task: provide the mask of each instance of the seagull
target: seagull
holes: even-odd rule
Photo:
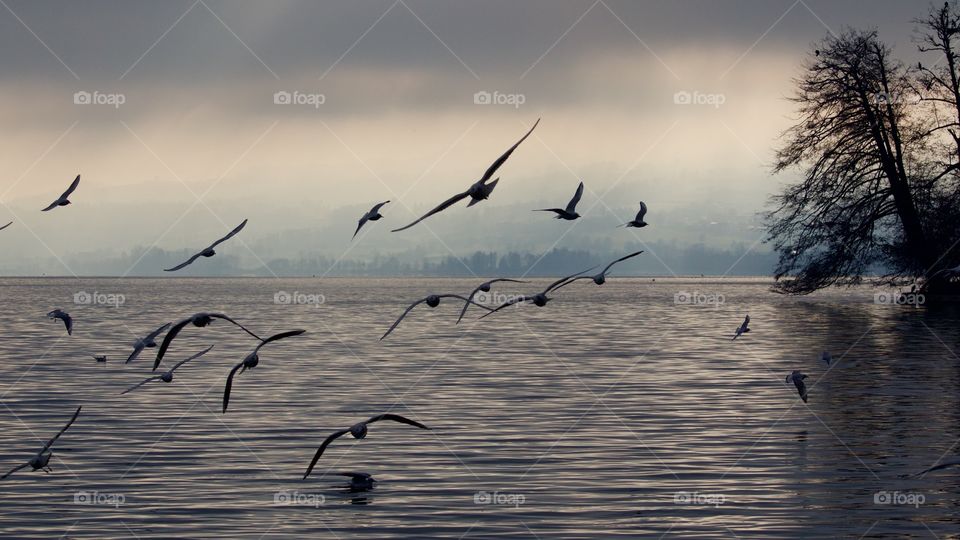
[[[58,308],[57,308],[47,314],[47,317],[54,319],[60,319],[64,322],[68,335],[72,335],[73,324],[73,320],[71,316],[67,313]]]
[[[176,323],[167,333],[163,341],[160,346],[153,368],[154,372],[157,369],[165,353],[173,339],[179,334],[181,330],[189,324],[192,324],[197,327],[204,327],[210,325],[214,318],[223,319],[237,326],[256,339],[262,341],[260,337],[250,331],[226,315],[219,313],[213,313],[201,312],[193,315]]]
[[[580,182],[573,198],[570,200],[565,209],[556,208],[540,209],[534,211],[550,211],[556,213],[555,219],[574,220],[582,216],[575,211],[575,208],[582,196],[584,186],[582,181]]]
[[[303,334],[305,330],[299,329],[284,332],[274,335],[262,340],[260,344],[239,363],[232,368],[226,381],[223,398],[223,407],[222,412],[226,414],[234,377],[238,371],[242,373],[247,370],[255,368],[259,362],[259,358],[258,353],[260,349],[271,342]]]
[[[6,224],[1,227],[0,226],[0,230],[4,230],[5,229],[11,225],[12,225],[13,221],[10,222]]]
[[[96,362],[103,363],[107,362],[107,356],[105,355],[92,355],[92,358],[94,358]]]
[[[348,487],[350,491],[367,491],[373,489],[377,480],[373,478],[370,474],[361,472],[341,472],[337,475],[350,477],[350,483]]]
[[[214,248],[221,243],[229,239],[241,231],[249,220],[244,219],[242,223],[225,236],[219,239],[209,246],[191,257],[186,261],[172,268],[166,269],[163,271],[171,272],[179,270],[189,265],[201,256],[209,258],[216,254]]]
[[[491,289],[491,285],[498,282],[504,282],[527,283],[524,281],[506,278],[497,278],[483,283],[472,291],[468,297],[468,301],[472,301],[475,295],[479,292],[489,292]],[[457,325],[464,315],[471,302],[465,302],[463,308],[457,321]]]
[[[80,181],[80,175],[78,174],[74,180],[68,188],[59,198],[54,201],[47,207],[41,211],[48,211],[53,209],[58,206],[66,206],[72,203],[67,199],[77,187]]]
[[[429,217],[446,209],[465,198],[470,197],[468,207],[488,198],[494,189],[500,178],[495,179],[488,184],[487,182],[499,168],[503,165],[513,152],[532,132],[537,126],[540,120],[539,118],[528,132],[493,163],[479,180],[470,186],[466,191],[457,194],[442,203],[415,221],[401,228],[392,230],[392,232],[398,232],[409,228]]]
[[[156,338],[172,324],[167,322],[166,324],[152,332],[143,338],[139,338],[134,342],[132,351],[125,363],[129,363],[137,358],[142,351],[146,348],[151,348],[156,347]]]
[[[425,425],[397,414],[386,413],[374,416],[367,420],[356,424],[347,429],[340,430],[333,433],[323,442],[316,452],[303,477],[304,480],[309,476],[321,456],[328,445],[338,438],[349,433],[356,439],[362,439],[367,436],[368,424],[383,420],[390,420],[417,427],[421,429],[429,430],[430,428]]]
[[[487,310],[492,311],[487,307],[477,303],[472,300],[456,294],[431,294],[426,297],[416,301],[410,305],[385,333],[380,339],[381,341],[394,330],[413,308],[422,303],[426,303],[429,307],[434,308],[438,306],[442,298],[456,298],[462,300],[468,304],[472,304]]]
[[[798,393],[803,401],[806,403],[808,399],[806,386],[804,381],[808,376],[795,369],[792,373],[785,378],[785,382],[793,382],[797,389]]]
[[[32,467],[32,471],[41,470],[48,473],[52,470],[48,464],[53,454],[52,451],[48,451],[54,443],[74,422],[80,413],[81,407],[78,407],[75,413],[65,426],[54,436],[48,441],[45,444],[37,454],[27,462],[14,468],[2,476],[0,480],[5,479],[15,472],[20,470],[28,466]]]
[[[556,288],[562,287],[581,279],[591,279],[596,285],[603,285],[606,280],[606,276],[612,266],[619,262],[629,259],[643,253],[643,250],[641,250],[622,257],[608,264],[601,273],[591,276],[583,276],[575,277],[560,285]]]
[[[823,351],[820,356],[820,359],[829,367],[832,361],[832,358],[831,354],[827,351]]]
[[[642,200],[639,204],[640,204],[640,208],[634,220],[628,222],[620,226],[631,228],[629,227],[641,228],[649,225],[643,221],[644,217],[647,212],[647,207]]]
[[[377,221],[383,217],[379,212],[380,208],[391,201],[388,200],[377,204],[369,211],[363,215],[359,221],[357,228],[353,236],[353,239],[361,228],[369,221]]]
[[[125,394],[149,382],[158,380],[167,383],[173,382],[173,374],[176,369],[188,362],[205,354],[211,350],[214,346],[212,345],[204,350],[181,361],[162,374],[157,376],[150,377],[135,385],[130,387],[122,392],[121,395]]]
[[[732,340],[734,340],[742,334],[751,331],[748,327],[750,320],[750,318],[747,314],[742,324],[738,327]]]
[[[949,461],[944,462],[920,472],[912,476],[921,476],[931,472],[944,469],[953,466],[960,466],[960,459]]]
[[[569,280],[578,277],[586,271],[592,270],[592,268],[560,279],[552,283],[541,292],[531,295],[524,295],[518,296],[506,302],[480,317],[484,318],[492,314],[509,306],[522,302],[528,302],[540,307],[545,306],[552,298],[548,297],[547,294],[565,284]]]

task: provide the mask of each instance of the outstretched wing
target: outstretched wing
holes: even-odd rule
[[[244,219],[239,225],[226,235],[219,239],[209,246],[211,249],[231,238],[240,232],[246,225],[248,220]]]
[[[256,347],[255,352],[257,352],[261,348],[269,343],[291,337],[295,336],[300,335],[307,331],[300,329],[296,330],[286,331],[269,337],[265,339]]]
[[[125,363],[129,363],[138,357],[140,353],[145,349],[144,345],[139,341],[133,345],[133,350],[129,356]]]
[[[480,181],[484,182],[491,178],[498,169],[511,155],[516,148],[529,136],[539,123],[540,119],[538,118],[536,122],[524,136],[495,161],[491,165],[485,172]]]
[[[635,220],[639,222],[643,220],[647,211],[647,207],[644,202],[640,201],[640,208],[636,216]]]
[[[428,430],[431,428],[414,420],[409,419],[400,415],[391,413],[385,413],[371,417],[366,423],[368,424],[382,420],[390,420]]]
[[[185,267],[193,263],[193,262],[202,255],[198,253],[192,256],[186,261],[174,267],[168,269],[164,269],[164,271],[171,272],[176,271]]]
[[[0,226],[0,230],[6,229],[8,227],[14,222],[12,221],[6,224],[1,227]]]
[[[364,216],[358,221],[358,225],[352,238],[355,238],[359,231],[368,220],[368,218],[369,214],[364,214]]]
[[[15,467],[8,472],[2,476],[0,476],[0,480],[6,479],[8,477],[14,473],[28,466],[30,462],[27,462]]]
[[[470,191],[465,191],[453,196],[436,207],[415,221],[403,227],[390,231],[393,232],[398,232],[409,228],[429,217],[449,207],[467,197]]]
[[[382,340],[393,331],[411,310],[419,304],[424,302],[428,299],[426,297],[422,299],[415,302],[410,305],[385,333],[379,340]]]
[[[496,278],[482,284],[473,290],[467,298],[468,302],[465,302],[456,324],[458,324],[471,304],[480,305],[473,301],[474,296],[475,298],[476,293],[480,291],[482,287],[491,285],[498,282],[508,282],[525,283],[525,281],[507,278]]]
[[[604,269],[602,273],[604,275],[606,275],[610,268],[619,262],[629,259],[643,253],[643,250],[641,250],[630,254],[620,258],[608,264]]]
[[[386,204],[390,202],[390,200],[388,200],[377,204],[373,207],[371,209],[369,213],[374,214],[378,213],[380,208]]]
[[[64,323],[66,329],[68,333],[68,335],[72,335],[73,321],[72,317],[68,314],[64,313],[62,317],[61,317]]]
[[[54,443],[74,422],[78,416],[80,412],[82,407],[78,406],[77,410],[75,412],[71,418],[63,428],[46,443],[39,453],[41,454],[50,448]]]
[[[212,344],[211,346],[202,351],[187,358],[179,362],[172,367],[169,371],[174,371],[182,365],[205,354],[215,347]]]
[[[160,380],[162,376],[155,376],[146,379],[135,385],[130,387],[122,392],[121,391],[121,395],[128,393],[144,385],[149,382],[156,380]]]
[[[146,336],[144,340],[145,342],[149,342],[155,340],[157,336],[167,329],[167,328],[171,326],[171,323],[166,323]]]
[[[571,213],[575,211],[575,207],[579,202],[581,198],[583,193],[584,185],[582,181],[579,184],[575,194],[566,207],[566,211]]]
[[[564,278],[565,280],[551,290],[558,290],[566,286],[579,280],[591,280],[594,278],[591,276],[577,276],[579,277],[568,278]]]
[[[328,437],[321,445],[316,452],[311,461],[303,477],[304,480],[309,476],[325,450],[333,441],[349,432],[349,428],[344,430],[336,431]]]
[[[177,336],[184,327],[192,321],[191,317],[178,322],[170,328],[160,346],[154,363],[153,370],[155,371],[158,367],[165,353],[173,339]]]
[[[225,414],[227,409],[232,387],[234,377],[237,371],[243,366],[243,362],[240,362],[232,368],[230,372],[226,381],[223,398],[222,412]]]
[[[553,290],[565,286],[568,282],[572,282],[575,278],[579,278],[584,273],[594,269],[596,265],[589,268],[571,275],[562,278],[552,283],[544,290],[544,294],[548,293]],[[588,278],[591,276],[583,276]]]
[[[259,336],[249,330],[242,325],[226,315],[221,313],[208,313],[210,317],[223,319],[237,326],[243,330],[248,334],[258,340],[263,340]]]
[[[521,302],[529,300],[528,296],[518,296],[502,304],[496,308],[481,316],[481,319],[493,314],[505,308],[515,304]]]
[[[925,474],[931,472],[944,469],[952,466],[956,466],[960,465],[960,460],[950,461],[944,462],[920,472],[915,474],[914,476],[920,476]]]
[[[78,174],[74,180],[64,193],[58,198],[61,200],[68,198],[75,190],[77,188],[80,181],[80,175]]]

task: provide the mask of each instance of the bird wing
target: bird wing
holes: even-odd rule
[[[257,352],[261,348],[269,343],[290,337],[301,335],[307,331],[301,329],[297,329],[276,334],[265,339],[257,346],[254,352]]]
[[[212,344],[211,346],[198,353],[191,356],[179,362],[173,366],[170,370],[171,372],[175,370],[182,365],[205,354],[215,347]]]
[[[153,370],[155,371],[159,365],[165,353],[173,339],[174,339],[185,326],[191,322],[192,318],[187,318],[178,322],[172,326],[165,336],[160,346],[154,363]]]
[[[566,208],[567,212],[573,213],[582,196],[583,192],[584,186],[583,182],[581,181],[574,196],[569,202]]]
[[[390,231],[393,232],[398,232],[409,228],[429,217],[449,207],[467,197],[469,193],[469,190],[453,196],[436,207],[415,221],[403,227]]]
[[[428,430],[431,428],[414,420],[409,419],[400,415],[391,413],[386,413],[378,415],[372,417],[365,422],[368,424],[381,420],[390,420]]]
[[[13,222],[14,221],[12,221],[1,227],[0,226],[0,230],[2,230],[10,226]]]
[[[142,381],[128,388],[121,393],[121,395],[128,393],[140,387],[149,382],[156,380],[160,380],[162,376],[153,376]]]
[[[802,377],[794,376],[793,381],[797,389],[800,396],[805,403],[807,400],[807,395],[805,382],[804,382]]]
[[[65,325],[68,335],[72,335],[73,321],[72,317],[68,313],[64,313],[61,318]]]
[[[477,292],[485,285],[488,285],[494,281],[490,281],[482,284],[471,291],[468,297],[468,302],[465,302],[462,309],[460,314],[457,320],[457,325],[460,322],[472,301]]]
[[[77,410],[75,412],[71,418],[63,428],[46,443],[39,453],[41,454],[51,447],[54,443],[74,422],[78,416],[80,412],[82,407],[78,406]]]
[[[328,436],[318,449],[312,459],[303,477],[304,480],[309,476],[325,450],[333,441],[342,436],[350,432],[349,428],[335,432]]]
[[[379,209],[386,204],[390,202],[390,200],[388,200],[383,202],[379,203],[372,207],[369,213],[370,214],[374,214],[378,213]]]
[[[0,476],[0,480],[6,479],[8,477],[14,473],[28,466],[30,462],[27,462],[15,467],[8,472],[2,476]]]
[[[532,132],[537,126],[540,120],[539,117],[536,122],[524,136],[495,161],[491,165],[485,172],[480,181],[483,182],[489,180],[498,169],[510,156],[513,152]]]
[[[949,467],[954,466],[960,465],[960,460],[944,462],[920,472],[913,476],[920,476],[933,471],[944,469]]]
[[[52,203],[48,206],[41,210],[45,212],[57,207],[59,205],[60,199],[57,199]]]
[[[241,223],[226,235],[219,239],[209,246],[211,249],[231,238],[240,232],[246,225],[248,220],[244,219]]]
[[[638,221],[642,221],[644,217],[647,212],[647,207],[644,202],[640,201],[640,208],[636,216],[635,220]]]
[[[393,324],[385,333],[380,339],[381,340],[391,333],[399,324],[411,310],[419,304],[424,302],[428,299],[426,297],[411,304],[403,313]]]
[[[485,314],[480,317],[481,319],[486,317],[492,314],[505,308],[520,302],[529,300],[530,298],[526,296],[522,295],[514,298],[504,303]]]
[[[358,221],[358,225],[352,238],[356,238],[355,237],[359,231],[368,220],[368,216],[371,214],[367,213]]]
[[[455,294],[443,294],[441,295],[437,295],[441,298],[456,298],[462,300],[466,303],[475,305],[481,308],[486,309],[489,311],[492,311],[491,308],[482,305],[462,296]]]
[[[164,271],[171,272],[176,271],[185,267],[191,264],[198,258],[201,256],[201,253],[197,253],[192,256],[186,261],[174,267],[168,269],[164,269]]]
[[[78,186],[80,181],[80,174],[78,174],[74,180],[64,193],[60,196],[59,200],[63,200],[73,193]]]
[[[545,294],[566,284],[567,280],[572,280],[579,277],[586,272],[596,268],[596,265],[594,266],[579,272],[562,278],[552,283],[544,290],[544,294]],[[591,276],[583,276],[588,278]]]
[[[218,318],[228,321],[237,326],[256,339],[263,341],[260,337],[246,328],[242,325],[226,315],[221,313],[211,313],[207,314],[211,317]]]
[[[152,332],[145,337],[144,342],[149,342],[155,340],[157,336],[167,329],[167,328],[171,326],[171,323],[167,323]]]
[[[236,373],[244,364],[242,361],[233,367],[230,372],[226,381],[223,398],[222,412],[226,413],[230,396],[234,377]]]
[[[133,346],[134,348],[125,363],[129,363],[138,357],[140,353],[145,349],[144,345],[139,341]]]
[[[572,278],[565,278],[565,280],[557,286],[551,290],[557,290],[576,281],[585,279],[590,280],[594,278],[591,276],[580,276]]]
[[[602,274],[606,275],[610,268],[617,263],[632,258],[644,252],[641,250],[630,254],[615,260],[607,265],[603,270]]]

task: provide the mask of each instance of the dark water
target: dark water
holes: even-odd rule
[[[383,343],[378,338],[408,302],[426,293],[470,290],[473,280],[83,279],[7,279],[0,281],[0,464],[5,470],[27,459],[83,404],[80,420],[56,443],[52,474],[22,471],[0,483],[0,536],[19,538],[599,538],[960,537],[960,467],[917,478],[903,477],[960,454],[960,314],[950,309],[875,304],[873,289],[831,292],[800,299],[772,295],[764,282],[738,281],[614,279],[602,287],[582,283],[562,290],[545,309],[532,307],[454,326],[458,306],[420,307]],[[177,371],[173,384],[154,383],[126,396],[119,391],[149,375],[153,351],[124,366],[131,340],[163,323],[202,310],[223,310],[262,335],[299,327],[309,334],[264,348],[259,367],[238,377],[227,415],[219,413],[226,372],[252,348],[253,340],[227,324],[185,329],[168,354],[173,362],[215,343],[214,351]],[[373,424],[366,440],[344,437],[331,445],[308,481],[300,479],[317,445],[332,431],[387,410],[430,424],[432,432],[387,422]],[[381,481],[373,491],[358,494],[345,491],[339,471],[368,471]],[[122,306],[73,304],[78,291],[124,295]],[[720,306],[675,304],[678,291],[724,295]],[[784,377],[796,368],[807,373],[810,399],[806,406]],[[59,306],[77,319],[73,337],[43,315]],[[321,306],[274,303],[277,291],[300,292],[299,301],[325,300]],[[732,343],[729,338],[747,312],[753,331]],[[830,369],[818,360],[820,350],[830,350],[836,362]],[[107,354],[107,364],[97,364],[91,354]],[[536,291],[540,282],[516,289]]]

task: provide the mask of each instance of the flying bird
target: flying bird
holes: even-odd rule
[[[211,345],[210,347],[181,361],[160,375],[150,377],[137,384],[132,386],[121,392],[121,395],[128,393],[152,381],[161,381],[165,383],[170,383],[173,379],[173,374],[176,369],[190,361],[204,355],[212,349],[215,345]]]
[[[226,413],[231,392],[234,377],[238,371],[242,373],[247,370],[255,368],[259,363],[259,358],[258,353],[261,348],[272,342],[291,337],[303,334],[306,330],[298,329],[274,335],[262,340],[260,344],[239,363],[232,368],[226,381],[223,398],[223,405],[222,412]]]
[[[584,187],[583,182],[580,182],[578,187],[572,199],[570,200],[565,209],[557,208],[540,209],[534,211],[550,211],[556,213],[555,219],[574,220],[582,216],[576,212],[575,208],[582,196]]]
[[[0,480],[5,479],[15,472],[29,466],[34,471],[39,470],[43,470],[48,473],[52,470],[48,464],[53,454],[52,451],[48,451],[54,443],[74,422],[80,413],[81,407],[78,407],[75,413],[65,426],[55,435],[49,440],[45,444],[37,454],[25,463],[14,468],[2,476]]]
[[[433,209],[415,221],[401,228],[392,230],[392,232],[398,232],[409,228],[429,217],[446,209],[463,199],[470,197],[468,207],[488,198],[494,189],[500,178],[495,179],[491,182],[487,183],[496,171],[503,165],[513,152],[532,132],[537,126],[540,120],[539,118],[526,134],[495,161],[485,172],[481,179],[470,186],[466,191],[456,194]]]
[[[5,229],[11,225],[12,225],[13,221],[10,222],[6,224],[1,227],[0,226],[0,230],[4,230]]]
[[[245,226],[248,220],[244,219],[242,223],[240,224],[225,236],[219,239],[198,253],[193,255],[186,261],[172,268],[166,269],[163,271],[171,272],[179,270],[193,263],[198,257],[213,257],[216,253],[214,248],[221,243],[231,238],[241,231]]]
[[[349,490],[353,492],[360,491],[368,491],[374,488],[374,486],[377,480],[367,473],[359,472],[339,472],[337,475],[350,477],[350,482],[348,486]]]
[[[422,303],[426,303],[430,308],[434,308],[438,306],[442,298],[456,298],[462,300],[466,303],[475,305],[490,312],[490,308],[477,303],[472,300],[456,294],[431,294],[426,297],[416,301],[410,305],[385,333],[380,339],[381,341],[394,330],[413,308]]]
[[[360,218],[357,228],[353,236],[353,239],[361,228],[369,221],[377,221],[383,217],[379,212],[380,208],[384,205],[390,202],[389,200],[379,203],[374,206],[366,213]]]
[[[68,335],[72,335],[73,324],[73,320],[71,316],[67,313],[58,308],[51,311],[46,315],[51,319],[58,319],[62,320],[66,328]]]
[[[742,324],[735,330],[735,336],[731,339],[734,340],[742,334],[750,332],[750,328],[747,327],[751,319],[747,314]]]
[[[155,339],[164,331],[171,326],[171,323],[166,323],[143,338],[139,338],[134,342],[132,351],[125,363],[129,363],[137,358],[142,351],[146,348],[153,348],[157,346]]]
[[[356,439],[364,439],[367,435],[369,424],[382,420],[390,420],[417,427],[421,429],[429,430],[430,428],[425,425],[397,414],[386,413],[374,416],[367,420],[356,424],[347,429],[340,430],[333,433],[323,442],[316,452],[303,477],[304,480],[309,476],[326,448],[335,440],[340,437],[349,433]]]
[[[103,363],[107,362],[107,356],[105,355],[92,355],[92,358],[94,358],[96,362]]]
[[[80,181],[80,175],[78,174],[75,179],[68,188],[59,198],[54,201],[47,207],[41,211],[48,211],[56,207],[61,206],[65,206],[71,204],[68,198],[73,192],[77,187]]]
[[[640,208],[634,220],[628,222],[622,225],[620,225],[629,228],[631,227],[640,228],[644,227],[648,225],[644,220],[645,215],[647,212],[647,207],[644,202],[640,201]]]
[[[796,386],[798,393],[802,400],[806,403],[808,400],[807,390],[804,381],[808,376],[796,370],[785,378],[785,382],[792,382]]]
[[[504,303],[479,318],[484,318],[494,313],[512,305],[523,302],[531,303],[539,307],[545,306],[552,298],[547,296],[548,293],[560,287],[570,280],[579,276],[585,272],[593,269],[591,268],[563,278],[552,283],[541,292],[531,295],[524,295],[518,296]]]
[[[225,314],[201,312],[180,321],[170,328],[161,344],[156,357],[153,369],[155,371],[159,365],[166,351],[175,337],[190,323],[197,327],[207,327],[216,318],[225,320],[237,326],[256,339],[262,341],[261,338],[232,319]]]
[[[931,472],[948,468],[954,466],[960,466],[960,459],[956,459],[958,460],[953,460],[944,462],[937,465],[929,468],[912,476],[921,476]]]
[[[832,361],[832,357],[831,354],[827,351],[823,351],[820,357],[823,362],[829,367]]]
[[[506,278],[498,278],[496,279],[490,280],[483,283],[474,289],[466,299],[470,302],[465,302],[459,317],[458,316],[457,325],[464,315],[473,299],[478,292],[490,292],[492,284],[499,282],[504,282],[527,283],[524,281]]]
[[[606,282],[606,277],[611,267],[618,263],[636,256],[644,252],[642,250],[630,254],[615,260],[606,266],[603,271],[593,276],[581,276],[575,277],[556,287],[557,289],[579,280],[586,279],[594,280],[592,281],[598,285],[602,285]]]

